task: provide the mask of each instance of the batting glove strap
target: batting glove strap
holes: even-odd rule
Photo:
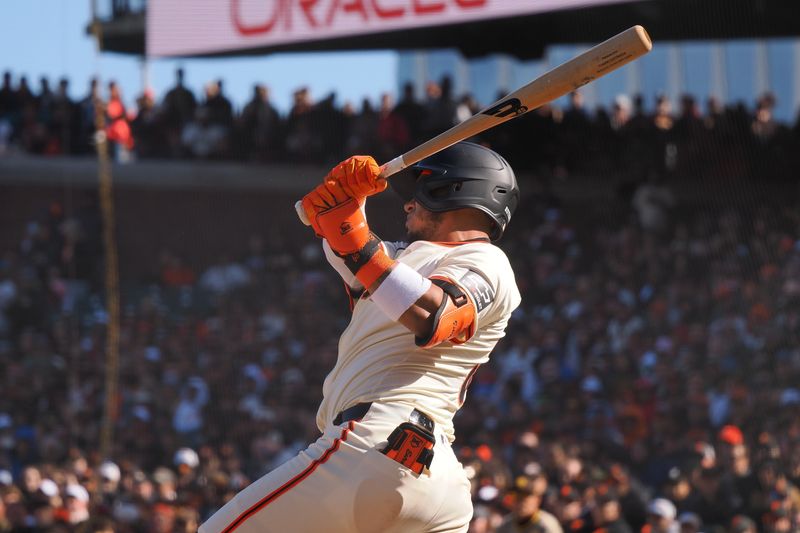
[[[381,241],[374,233],[370,232],[367,242],[361,249],[351,254],[338,254],[343,260],[345,265],[353,274],[357,274],[359,270],[368,264],[373,257],[381,248]]]
[[[371,256],[355,273],[356,277],[368,291],[372,292],[384,281],[393,269],[397,262],[389,257],[380,246]]]
[[[396,262],[386,253],[382,241],[374,234],[370,232],[364,245],[355,252],[343,254],[333,250],[343,261],[348,270],[354,274],[357,281],[366,289],[375,288],[389,273]]]

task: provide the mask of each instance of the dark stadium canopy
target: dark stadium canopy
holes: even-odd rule
[[[798,0],[648,0],[575,10],[568,10],[445,26],[423,28],[242,50],[237,50],[227,55],[263,54],[273,52],[353,50],[457,48],[468,58],[495,53],[507,53],[525,60],[541,57],[546,46],[553,44],[596,43],[634,24],[644,25],[654,40],[694,40],[800,36],[800,17],[798,13]],[[145,17],[143,13],[123,13],[99,23],[103,50],[108,51],[143,55],[145,48]]]

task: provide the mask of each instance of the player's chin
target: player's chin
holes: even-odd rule
[[[410,214],[406,219],[404,226],[406,231],[406,239],[408,243],[413,242],[412,237],[413,235],[418,240],[417,232],[414,228],[414,225],[411,220]]]
[[[406,242],[411,243],[422,240],[426,240],[423,235],[419,232],[414,230],[407,229],[406,238]]]
[[[408,216],[405,224],[408,242],[423,241],[430,241],[435,234],[439,221],[441,217],[439,213],[431,213],[423,217],[413,213]]]
[[[430,240],[430,229],[427,224],[414,223],[410,221],[406,223],[406,234],[407,242],[409,243],[426,240]]]

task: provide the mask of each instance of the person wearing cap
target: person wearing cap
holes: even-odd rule
[[[594,526],[593,532],[612,533],[632,533],[632,529],[622,515],[620,503],[617,494],[615,490],[606,486],[598,487],[597,495],[595,499],[595,505],[592,510],[592,518]]]
[[[51,479],[45,477],[42,481],[39,487],[39,491],[44,497],[48,503],[59,500],[60,496],[60,492],[57,484]]]
[[[176,485],[179,490],[186,488],[193,484],[196,479],[196,470],[199,465],[199,457],[196,451],[191,448],[183,447],[176,451],[173,458],[174,465],[177,471],[177,476]]]
[[[98,468],[98,472],[101,482],[101,489],[102,497],[105,503],[111,503],[118,492],[120,479],[121,479],[121,472],[118,466],[113,461],[104,461]]]
[[[677,533],[678,527],[676,520],[677,511],[675,506],[671,501],[664,498],[657,498],[650,501],[647,507],[647,524],[642,528],[641,533]]]
[[[732,446],[744,444],[744,437],[741,429],[737,426],[729,424],[722,427],[717,435],[720,442]]]
[[[733,448],[737,446],[746,444],[744,435],[742,431],[738,426],[732,424],[728,424],[721,427],[717,434],[717,441],[715,449],[718,453],[718,461],[726,465],[730,460],[730,455]]]
[[[116,463],[107,460],[100,464],[98,468],[98,473],[101,479],[108,482],[115,483],[119,483],[121,476],[121,472],[119,467]]]
[[[139,470],[133,472],[132,476],[133,480],[132,495],[134,500],[144,505],[149,505],[157,499],[155,484],[143,471]]]
[[[682,511],[687,511],[696,509],[699,504],[700,496],[694,487],[691,482],[691,470],[677,466],[673,466],[668,472],[666,483],[663,488],[663,495],[668,499],[675,504],[676,508]]]
[[[178,496],[177,491],[177,480],[174,472],[168,468],[164,467],[158,467],[153,474],[153,479],[156,489],[156,499],[165,502],[172,502],[176,500]]]
[[[555,516],[541,508],[542,499],[543,495],[536,490],[538,486],[530,476],[518,476],[509,490],[512,501],[512,509],[497,529],[495,533],[564,533],[562,528]]]
[[[76,484],[70,484],[66,486],[64,493],[65,495],[65,506],[67,513],[67,518],[70,524],[76,525],[89,519],[89,505],[90,497],[88,492],[82,485]]]
[[[62,505],[59,488],[52,479],[42,478],[38,482],[38,487],[36,491],[26,495],[25,507],[30,518],[37,527],[43,530],[54,524],[55,520],[55,510]],[[39,472],[35,468],[34,471]]]
[[[702,520],[696,513],[690,512],[683,512],[678,517],[678,521],[681,533],[701,533],[702,524]]]
[[[183,467],[190,469],[196,468],[199,464],[199,456],[192,448],[184,447],[176,451],[174,455],[173,461],[176,467],[180,468]]]
[[[114,509],[122,499],[121,497],[126,494],[126,487],[121,486],[122,474],[118,465],[112,461],[106,460],[101,463],[97,468],[97,475],[99,478],[99,485],[96,493],[97,499],[96,504],[105,509]]]

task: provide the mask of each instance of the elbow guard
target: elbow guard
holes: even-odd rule
[[[434,317],[434,325],[428,338],[416,337],[415,342],[417,346],[428,348],[433,347],[445,341],[451,341],[457,344],[462,344],[471,338],[475,332],[476,312],[475,304],[465,291],[449,279],[443,278],[431,278],[432,283],[440,287],[444,292],[443,299]]]

